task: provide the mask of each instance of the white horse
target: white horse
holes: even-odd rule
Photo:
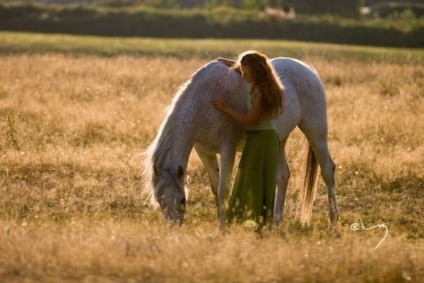
[[[245,96],[249,94],[249,86],[236,71],[217,61],[213,61],[198,70],[179,90],[174,99],[155,139],[146,151],[145,166],[145,179],[151,183],[144,187],[151,193],[154,202],[158,202],[168,221],[175,223],[182,224],[186,203],[186,195],[184,187],[186,169],[193,146],[206,169],[218,209],[219,223],[224,223],[231,177],[236,151],[242,148],[245,137],[243,126],[213,107],[212,101],[218,98],[222,98],[241,111],[246,110]],[[327,122],[326,99],[324,86],[315,70],[299,60],[281,57],[270,60],[285,87],[284,98],[284,108],[276,123],[280,141],[280,154],[274,216],[274,223],[278,224],[283,216],[286,191],[290,175],[285,153],[285,147],[288,136],[297,125],[309,141],[305,170],[304,186],[301,190],[301,219],[304,224],[310,221],[312,211],[318,163],[321,169],[321,174],[328,189],[330,229],[336,231],[339,214],[336,202],[334,179],[335,165],[330,157],[327,140]],[[220,154],[220,164],[218,164],[217,154]]]

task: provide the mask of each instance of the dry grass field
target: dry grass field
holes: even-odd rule
[[[292,133],[288,146],[288,156],[293,175],[289,187],[284,223],[274,230],[267,230],[260,235],[244,227],[232,227],[224,232],[217,230],[216,209],[205,172],[197,156],[193,152],[188,168],[190,193],[185,223],[181,228],[169,229],[159,211],[152,209],[142,194],[141,153],[153,139],[165,114],[165,110],[179,86],[196,70],[208,61],[201,57],[186,58],[151,56],[126,56],[98,57],[94,55],[28,54],[24,52],[0,57],[0,282],[424,282],[424,66],[410,62],[398,63],[336,59],[330,62],[318,56],[304,56],[303,60],[312,65],[318,70],[327,87],[330,149],[337,165],[336,178],[338,201],[341,214],[340,224],[341,238],[330,237],[326,234],[328,209],[325,188],[320,181],[311,227],[301,227],[296,215],[297,191],[296,181],[302,160],[302,148],[305,140],[298,130]],[[379,224],[388,226],[388,234],[379,247],[375,249],[385,235],[384,227],[355,230],[350,226],[361,221],[368,228]]]

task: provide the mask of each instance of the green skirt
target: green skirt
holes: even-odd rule
[[[227,218],[230,223],[234,222],[241,223],[247,220],[252,220],[263,225],[273,220],[273,215],[278,168],[279,152],[279,139],[276,130],[263,130],[261,131],[251,131],[247,132],[247,137],[236,176],[232,193],[229,202],[227,213]]]

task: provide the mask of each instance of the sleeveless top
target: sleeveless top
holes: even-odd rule
[[[246,127],[246,131],[258,131],[265,130],[276,129],[274,119],[271,119],[263,118],[262,117],[257,120],[255,124]],[[251,91],[249,95],[247,96],[246,103],[247,110],[250,111],[251,108],[254,100],[255,100],[257,96],[256,92]]]

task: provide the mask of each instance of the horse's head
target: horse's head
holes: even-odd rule
[[[161,210],[164,214],[165,218],[169,224],[174,225],[176,224],[181,225],[183,222],[186,204],[186,196],[184,188],[184,170],[180,165],[177,170],[169,169],[155,169],[154,172],[153,184],[155,188],[155,199],[160,205]]]

